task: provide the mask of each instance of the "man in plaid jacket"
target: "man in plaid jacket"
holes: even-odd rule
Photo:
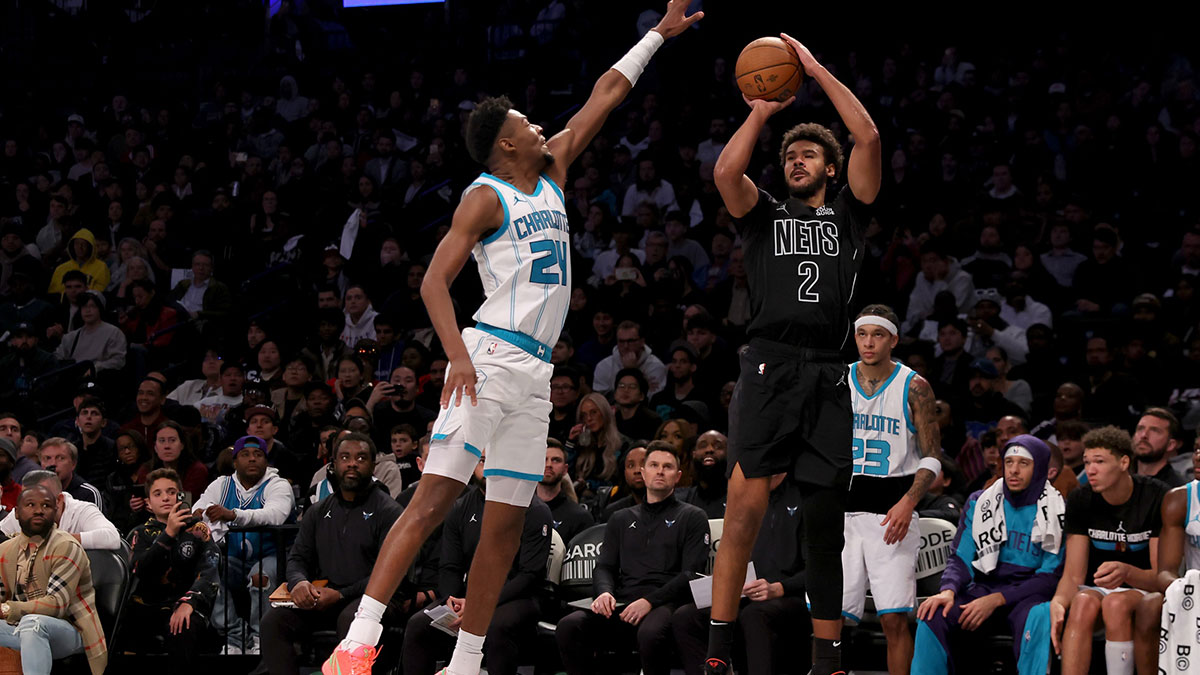
[[[0,623],[0,646],[20,650],[23,672],[27,675],[49,675],[54,660],[79,652],[86,654],[92,675],[102,675],[107,662],[106,643],[96,607],[88,558],[80,543],[73,537],[55,526],[56,498],[51,489],[41,484],[23,489],[15,511],[22,531],[0,545],[0,616],[6,620]]]

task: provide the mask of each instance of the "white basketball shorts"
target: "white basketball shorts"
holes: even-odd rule
[[[843,577],[843,616],[855,622],[860,621],[864,612],[866,592],[870,589],[877,615],[911,612],[915,607],[916,593],[916,560],[920,545],[919,516],[914,510],[906,537],[896,544],[888,545],[883,541],[886,527],[881,525],[885,515],[866,512],[850,512],[845,514],[845,542],[842,553]]]

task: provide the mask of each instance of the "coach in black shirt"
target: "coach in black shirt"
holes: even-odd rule
[[[805,597],[805,564],[803,556],[803,516],[801,488],[785,472],[771,476],[769,504],[752,553],[757,580],[744,588],[738,623],[745,646],[745,672],[751,675],[770,675],[777,672],[776,664],[808,664],[807,641],[787,638],[802,633],[808,627],[809,617]],[[706,652],[710,611],[697,609],[695,603],[688,603],[677,610],[672,619],[672,627],[687,675],[701,675]]]
[[[520,548],[498,597],[496,609],[487,631],[483,650],[487,672],[496,675],[516,675],[520,645],[534,638],[539,612],[537,596],[546,577],[546,566],[550,551],[551,513],[545,503],[535,496],[525,514]],[[483,464],[481,460],[467,489],[454,505],[444,521],[438,590],[438,598],[461,616],[466,600],[467,574],[479,543],[484,509],[486,485],[482,476]],[[438,659],[448,659],[454,647],[454,639],[432,626],[429,616],[423,611],[412,614],[404,635],[402,662],[404,675],[427,675],[433,672]]]
[[[707,517],[699,508],[677,501],[673,492],[681,474],[676,456],[668,450],[649,450],[643,472],[646,485],[646,502],[615,513],[606,525],[604,540],[593,576],[594,599],[590,610],[580,610],[569,615],[557,624],[556,637],[565,670],[570,675],[597,672],[596,653],[598,646],[618,649],[635,641],[645,675],[666,675],[672,666],[671,617],[677,606],[690,600],[689,581],[706,567],[710,541]]]

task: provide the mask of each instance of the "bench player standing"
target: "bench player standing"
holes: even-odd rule
[[[853,414],[853,474],[845,517],[845,543],[842,553],[844,615],[859,621],[864,609],[867,587],[871,588],[876,610],[887,641],[888,673],[907,674],[913,659],[914,640],[908,626],[908,613],[916,607],[916,558],[921,542],[915,507],[941,469],[940,431],[934,413],[934,394],[927,381],[906,365],[891,360],[892,351],[898,341],[899,317],[886,305],[873,304],[864,308],[854,322],[855,342],[861,359],[850,366]]]
[[[820,84],[856,141],[845,170],[846,183],[832,200],[827,199],[827,181],[842,177],[842,153],[832,132],[817,124],[799,124],[785,135],[780,158],[790,196],[778,202],[744,175],[760,132],[769,117],[792,103],[752,100],[750,114],[722,152],[713,176],[729,213],[739,220],[751,297],[750,344],[741,354],[741,373],[731,408],[730,479],[723,537],[714,572],[713,606],[706,673],[728,673],[736,616],[749,556],[768,501],[770,475],[791,470],[804,487],[806,554],[809,594],[813,626],[814,675],[829,675],[840,670],[842,516],[851,475],[851,408],[847,370],[840,354],[850,328],[849,306],[861,260],[868,208],[880,191],[881,145],[876,127],[863,105],[798,42],[782,34],[797,52],[806,73]]]
[[[375,658],[382,614],[422,544],[451,508],[486,449],[487,496],[480,542],[468,576],[467,598],[454,606],[462,618],[457,643],[447,672],[453,675],[478,675],[484,639],[502,586],[518,549],[525,511],[543,474],[550,405],[551,352],[564,323],[571,293],[568,263],[571,244],[562,190],[569,165],[584,151],[607,117],[626,96],[659,46],[703,17],[702,11],[685,17],[687,0],[671,0],[660,23],[598,80],[588,100],[561,131],[547,142],[541,130],[503,98],[486,100],[474,110],[467,123],[466,141],[472,158],[489,168],[465,192],[454,214],[450,230],[436,250],[422,286],[422,297],[450,362],[441,398],[442,409],[434,426],[429,457],[413,501],[389,531],[348,634],[321,669],[324,675],[358,675],[368,673]],[[470,256],[476,260],[487,298],[474,316],[478,324],[459,333],[448,287]]]

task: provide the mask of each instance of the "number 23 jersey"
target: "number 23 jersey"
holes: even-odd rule
[[[814,209],[793,196],[779,202],[761,188],[755,207],[737,222],[742,239],[751,306],[751,318],[747,335],[805,348],[838,350],[842,348],[849,333],[851,302],[864,251],[864,233],[869,217],[869,207],[856,200],[848,185],[841,188],[833,201]]]
[[[525,193],[514,186],[488,173],[482,173],[462,194],[481,187],[492,188],[496,193],[504,209],[504,222],[497,230],[479,241],[472,250],[485,294],[485,300],[474,316],[475,321],[532,337],[544,345],[555,345],[565,320],[571,295],[569,261],[571,249],[569,227],[563,196],[558,186],[543,173],[532,195]]]

